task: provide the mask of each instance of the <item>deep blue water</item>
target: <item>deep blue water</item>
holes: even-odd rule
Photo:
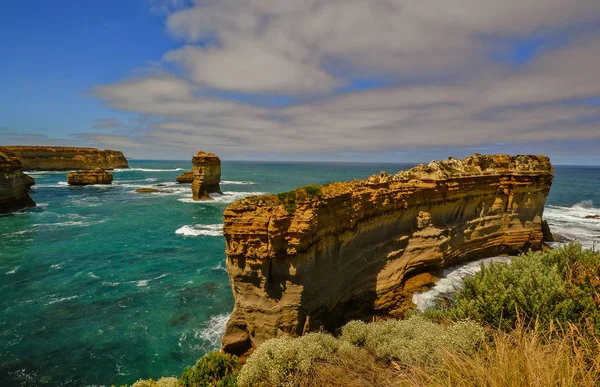
[[[409,164],[354,164],[223,162],[222,189],[225,194],[208,203],[193,203],[189,185],[174,185],[174,178],[191,166],[189,161],[132,161],[130,170],[115,171],[114,185],[77,188],[66,186],[66,173],[33,173],[37,183],[31,195],[40,206],[29,211],[0,217],[0,386],[77,386],[131,383],[140,378],[178,375],[206,352],[218,348],[222,331],[233,302],[224,263],[225,242],[221,234],[223,208],[236,199],[254,194],[280,192],[302,185],[366,177],[382,170],[393,172],[413,166]],[[600,167],[556,167],[555,179],[545,214],[555,232],[578,238],[585,243],[600,237],[600,221],[582,219],[586,215],[600,214]],[[166,183],[171,193],[137,194],[134,189]]]

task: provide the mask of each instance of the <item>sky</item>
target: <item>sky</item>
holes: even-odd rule
[[[600,165],[600,1],[594,0],[106,0],[19,0],[0,3],[0,144],[89,146],[123,150],[128,157],[139,159],[190,159],[200,148],[231,160],[397,162],[419,162],[480,153],[547,154],[555,164]]]

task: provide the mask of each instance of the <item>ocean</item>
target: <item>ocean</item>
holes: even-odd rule
[[[138,379],[176,376],[207,352],[219,348],[222,331],[234,304],[225,267],[225,240],[221,234],[223,209],[230,203],[245,196],[286,191],[302,185],[365,178],[383,170],[391,173],[409,168],[414,164],[345,163],[295,163],[223,162],[221,188],[225,195],[215,195],[212,202],[192,202],[190,185],[175,185],[175,177],[192,167],[189,161],[130,161],[131,169],[115,170],[112,186],[68,187],[65,172],[31,172],[36,181],[31,195],[39,207],[24,212],[0,216],[0,386],[105,386],[132,383]],[[556,166],[554,183],[544,212],[553,232],[591,247],[594,240],[600,241],[600,220],[583,218],[588,215],[600,215],[600,167]],[[137,188],[157,188],[171,192],[146,194],[135,193]]]

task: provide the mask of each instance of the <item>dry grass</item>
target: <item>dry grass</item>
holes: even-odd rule
[[[571,326],[563,330],[553,329],[549,332],[542,332],[537,326],[530,330],[520,325],[514,331],[507,333],[498,331],[493,333],[490,341],[486,343],[473,355],[467,355],[447,353],[439,367],[428,369],[413,367],[402,370],[405,386],[455,386],[516,387],[529,386],[533,387],[600,386],[600,343],[597,338],[591,338],[579,332],[576,327]]]

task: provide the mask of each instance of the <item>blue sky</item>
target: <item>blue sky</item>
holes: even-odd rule
[[[217,152],[226,159],[368,161],[420,161],[475,153],[545,153],[561,164],[600,164],[600,15],[600,2],[588,0],[536,2],[532,0],[482,1],[458,0],[415,3],[404,0],[308,0],[301,2],[266,0],[187,1],[183,0],[15,1],[0,5],[0,44],[0,144],[77,145],[121,149],[134,158],[184,158],[200,149]]]

